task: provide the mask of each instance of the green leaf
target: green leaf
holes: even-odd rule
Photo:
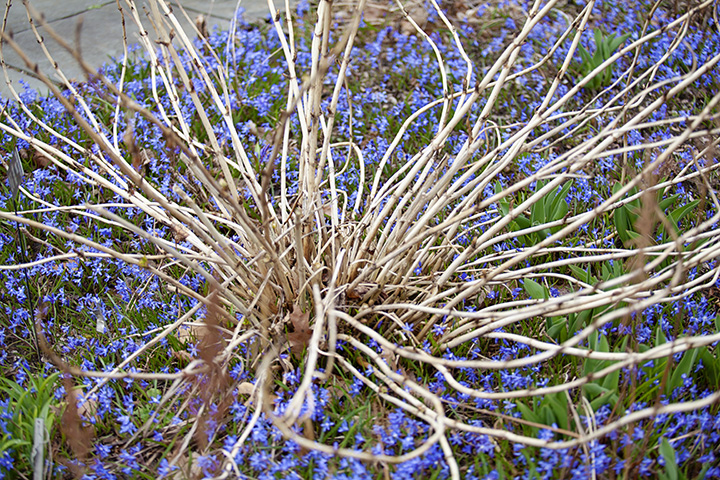
[[[601,407],[606,404],[611,404],[609,405],[614,406],[618,399],[618,395],[611,391],[609,391],[594,400],[590,402],[591,408],[592,406],[593,411],[597,411]]]
[[[607,340],[604,335],[593,332],[588,339],[589,348],[593,351],[605,352],[609,351],[609,348]],[[591,359],[585,359],[583,367],[583,375],[588,375],[591,373],[598,372],[607,366],[608,362],[606,361]],[[591,384],[596,386],[587,387],[591,390],[599,387],[603,388],[603,392],[608,390],[602,386],[602,379],[599,379]]]
[[[31,445],[30,441],[25,440],[21,439],[9,438],[3,441],[0,445],[0,452],[2,452],[12,448],[15,449],[18,447],[29,446]]]
[[[699,200],[695,200],[685,205],[680,207],[672,212],[668,215],[668,219],[677,233],[678,230],[677,224],[689,213],[694,210],[697,205],[699,204]]]
[[[567,339],[567,335],[560,335],[567,332],[567,326],[566,322],[561,321],[554,324],[548,327],[547,331],[547,335],[557,341],[562,342]]]
[[[572,186],[572,179],[564,184],[560,190],[554,196],[550,203],[549,208],[546,208],[548,220],[553,221],[562,219],[568,211],[568,206],[566,200],[569,191]]]
[[[563,392],[559,392],[554,394],[550,394],[545,398],[554,414],[557,423],[560,428],[567,429],[568,427],[568,422],[567,399]]]
[[[703,366],[702,373],[708,381],[709,385],[715,389],[720,385],[720,361],[708,351],[706,347],[701,347],[698,355],[702,361]]]
[[[578,52],[580,53],[582,60],[582,69],[584,74],[586,75],[592,70],[590,67],[591,62],[591,58],[590,54],[582,45],[578,45]]]
[[[663,437],[661,442],[659,446],[659,450],[665,461],[665,470],[667,475],[670,480],[679,480],[678,471],[676,460],[675,452],[673,448],[670,444],[667,438]]]
[[[568,204],[564,200],[563,196],[563,202],[558,205],[552,212],[552,221],[562,220],[565,216],[569,210]],[[554,227],[558,229],[562,227]]]
[[[602,31],[600,29],[596,29],[593,31],[594,39],[596,47],[601,45],[602,44],[604,39]]]
[[[524,419],[535,423],[542,423],[536,414],[522,402],[518,401],[516,405],[518,409],[521,413]]]
[[[523,215],[519,215],[515,220],[520,228],[521,229],[526,229],[530,227],[531,227],[531,223],[529,219]]]
[[[631,34],[628,33],[623,35],[619,37],[615,37],[615,34],[611,35],[609,43],[609,50],[611,53],[617,50],[620,45],[624,43],[627,39],[631,37]]]
[[[602,81],[601,85],[608,85],[612,79],[613,65],[611,64],[610,66],[606,67],[603,71],[602,77]]]
[[[544,405],[541,410],[541,415],[544,421],[542,422],[546,425],[551,426],[554,424],[559,424],[552,410],[549,405]]]
[[[617,278],[623,275],[624,272],[623,267],[623,262],[619,261],[615,261],[613,264],[613,268],[614,278]]]
[[[629,238],[628,231],[630,228],[630,223],[628,214],[627,207],[623,205],[614,211],[614,216],[613,216],[616,229],[620,238],[624,243],[628,242]]]
[[[571,264],[570,263],[569,267],[575,277],[583,281],[585,280],[587,273],[588,272],[577,265]]]
[[[590,382],[582,386],[583,391],[590,397],[593,398],[610,392],[610,390],[594,382]]]
[[[531,279],[524,279],[524,288],[526,292],[531,298],[539,300],[544,300],[548,298],[548,293],[546,289],[541,285],[537,282]]]
[[[640,234],[631,230],[628,230],[627,233],[628,237],[628,241],[631,245],[632,243],[632,242],[641,236]]]
[[[503,190],[503,188],[500,182],[498,181],[496,181],[494,187],[494,194],[498,194],[502,192]]]
[[[594,63],[594,68],[600,65],[604,60],[607,56],[607,52],[605,50],[605,44],[603,34],[600,29],[594,29],[594,39],[596,48],[594,58],[593,57]]]
[[[590,322],[593,316],[593,309],[589,309],[581,312],[577,315],[577,320],[574,327],[573,331],[576,331],[587,326]]]
[[[568,336],[572,336],[580,329],[579,326],[581,323],[581,315],[579,314],[570,314],[568,320]],[[585,312],[581,312],[581,314],[584,313]]]
[[[545,215],[545,204],[546,196],[543,196],[538,199],[538,201],[532,205],[531,210],[531,214],[530,221],[533,226],[542,224],[546,222]],[[541,182],[538,182],[537,189],[538,190],[542,189]]]
[[[603,263],[601,267],[601,277],[603,281],[607,281],[612,278],[611,277],[611,271],[608,267],[606,263]]]
[[[501,215],[504,216],[508,215],[509,211],[509,204],[508,202],[504,200],[500,200],[498,203],[500,210]]]
[[[598,347],[597,345],[596,351],[603,352],[610,352],[609,345],[608,341],[606,336],[601,334],[599,338]]]
[[[599,338],[599,334],[597,330],[595,330],[589,335],[588,339],[588,343],[591,350],[596,350]]]
[[[667,343],[667,339],[665,335],[660,326],[658,326],[656,330],[655,346],[657,347],[658,346]]]
[[[614,391],[618,391],[619,377],[620,371],[618,370],[611,373],[604,378],[602,385],[609,390]]]
[[[669,197],[663,199],[658,202],[658,206],[660,210],[664,212],[666,210],[679,198],[679,194],[676,194]]]
[[[689,376],[695,364],[699,352],[696,348],[691,351],[687,351],[684,353],[682,358],[675,368],[667,386],[669,393],[682,386],[683,382],[682,375]]]

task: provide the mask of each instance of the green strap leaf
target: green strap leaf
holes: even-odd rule
[[[667,475],[670,480],[679,480],[678,471],[676,460],[675,452],[673,448],[670,444],[667,438],[663,437],[659,446],[659,450],[665,461],[665,470]]]
[[[532,298],[538,300],[546,300],[549,296],[547,290],[542,285],[535,281],[531,279],[524,279],[524,288],[527,294]]]

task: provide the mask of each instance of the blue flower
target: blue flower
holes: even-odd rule
[[[117,420],[120,425],[120,429],[119,433],[123,434],[124,433],[128,433],[132,434],[138,429],[134,424],[129,416],[125,415],[120,415],[122,416],[117,417]]]
[[[174,470],[178,470],[179,467],[175,465],[170,465],[167,459],[163,458],[160,462],[158,468],[157,473],[158,471],[159,478],[163,478],[171,474]]]

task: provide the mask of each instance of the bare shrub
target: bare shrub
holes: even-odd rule
[[[99,119],[75,84],[55,85],[41,72],[37,72],[90,139],[90,146],[76,145],[16,97],[30,121],[42,127],[47,138],[29,137],[14,118],[4,118],[0,128],[22,140],[58,169],[78,176],[88,185],[112,193],[113,204],[44,205],[40,211],[61,209],[153,243],[156,256],[123,252],[37,221],[27,212],[0,212],[0,217],[92,249],[82,255],[116,259],[148,269],[180,294],[196,299],[212,311],[213,321],[203,338],[203,352],[177,374],[125,370],[197,313],[191,309],[109,373],[86,371],[83,375],[107,378],[161,378],[173,382],[170,393],[192,384],[194,393],[221,380],[192,383],[191,376],[210,375],[225,380],[227,366],[233,358],[256,371],[251,403],[255,411],[227,458],[234,458],[262,412],[304,449],[392,464],[414,458],[439,442],[455,479],[460,473],[447,437],[451,431],[475,432],[495,439],[554,449],[581,446],[642,419],[696,409],[719,401],[720,391],[694,400],[654,404],[630,413],[620,412],[596,430],[578,418],[594,414],[579,389],[608,377],[718,342],[720,334],[687,334],[642,350],[632,339],[621,352],[593,348],[609,324],[630,332],[648,307],[671,305],[715,284],[719,276],[716,224],[720,210],[715,192],[718,92],[712,93],[688,117],[671,107],[665,115],[653,115],[697,88],[700,77],[717,71],[718,55],[679,74],[672,82],[655,80],[657,71],[681,44],[690,21],[710,12],[713,1],[699,2],[658,29],[648,28],[613,52],[585,78],[569,77],[575,51],[590,21],[593,2],[580,10],[549,52],[518,68],[519,50],[538,23],[556,8],[557,1],[539,2],[521,17],[515,35],[490,66],[479,72],[453,26],[434,1],[435,13],[467,68],[458,86],[448,79],[439,48],[436,58],[445,94],[401,121],[378,165],[366,168],[357,144],[336,134],[340,96],[350,80],[346,75],[366,0],[360,0],[334,36],[332,3],[319,2],[308,71],[298,65],[292,16],[271,11],[287,69],[286,106],[270,133],[272,150],[258,166],[236,128],[230,98],[233,64],[213,59],[208,46],[192,41],[198,33],[183,32],[174,14],[162,0],[153,0],[150,12],[159,41],[141,27],[140,43],[150,61],[154,97],[141,104],[125,91],[125,84],[111,81],[86,67],[89,82],[111,106],[110,122]],[[319,443],[308,431],[306,407],[313,404],[311,384],[329,379],[336,368],[360,380],[381,399],[432,426],[432,436],[404,456],[381,455]],[[410,364],[430,375],[441,374],[458,398],[517,401],[567,393],[569,428],[552,441],[521,434],[489,421],[481,424],[451,412],[446,399],[411,372]],[[144,117],[160,132],[177,161],[178,183],[165,191],[145,179],[142,166],[149,161],[133,138],[131,117]],[[539,385],[488,391],[458,379],[461,371],[492,372],[549,364],[567,366],[569,374]],[[529,119],[498,124],[499,98],[538,73],[549,74],[540,105]],[[567,203],[568,192],[598,173],[598,164],[608,158],[625,159],[611,194],[588,205]],[[272,399],[274,373],[290,350],[304,359],[301,383],[280,415]],[[433,136],[398,167],[392,157],[407,128],[426,110],[434,113]],[[691,185],[704,210],[675,219],[664,202],[680,185]],[[642,71],[637,65],[644,46],[668,29],[677,32],[666,56]],[[362,173],[355,193],[338,188],[336,155],[343,148]],[[623,70],[582,106],[576,100],[594,76],[624,58]],[[212,296],[189,288],[163,266],[171,261],[201,277]],[[170,228],[173,238],[160,236],[119,213],[126,207]],[[528,175],[505,181],[522,157],[539,153],[547,161]],[[496,340],[518,345],[518,357],[499,360],[490,358]],[[434,42],[398,3],[395,13],[425,41]],[[661,128],[671,132],[660,140],[627,141],[631,132],[643,135]],[[179,98],[190,99],[201,131],[187,122]],[[140,25],[137,7],[131,0],[122,5],[126,23]],[[584,373],[569,366],[590,361],[605,367]],[[453,149],[447,140],[459,129],[465,142]],[[690,152],[690,162],[677,166],[679,152]],[[297,173],[296,192],[288,181],[290,171]],[[218,127],[228,133],[226,145],[218,137]],[[189,447],[189,435],[174,458]],[[609,232],[605,238],[593,238],[592,232]],[[6,49],[17,45],[5,34]],[[671,361],[662,382],[670,382]],[[222,472],[232,473],[231,459]]]

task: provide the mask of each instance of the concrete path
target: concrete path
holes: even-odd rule
[[[74,46],[78,22],[82,21],[80,32],[80,43],[82,55],[86,62],[97,68],[113,57],[119,57],[123,51],[121,15],[116,0],[30,0],[30,5],[44,16],[49,25]],[[6,32],[12,32],[13,38],[34,62],[38,62],[40,69],[52,78],[58,78],[36,38],[29,22],[27,12],[21,0],[5,0],[7,10]],[[201,14],[206,17],[209,30],[216,24],[227,29],[238,5],[238,0],[169,0],[175,14],[189,33],[193,31],[177,6],[182,6],[193,21]],[[13,87],[21,93],[22,87],[17,80],[23,79],[42,93],[48,89],[38,80],[29,75],[25,63],[15,51],[7,45],[3,45],[2,51]],[[47,35],[43,35],[45,45],[69,79],[83,79],[82,70],[68,52],[63,49]],[[245,18],[249,21],[267,18],[269,11],[266,0],[243,0],[239,5],[245,8]],[[129,43],[137,43],[138,38],[137,29],[131,19],[126,19]],[[10,91],[4,75],[0,69],[0,94],[4,98],[10,97]],[[142,0],[135,0],[141,16],[146,22],[143,7],[147,4]],[[284,0],[274,0],[277,9],[283,9]],[[119,0],[127,16],[128,8],[124,0]],[[152,28],[147,21],[146,30],[152,34]],[[37,29],[42,32],[42,26]]]

